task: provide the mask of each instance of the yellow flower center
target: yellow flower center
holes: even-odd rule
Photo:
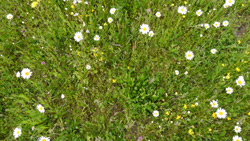
[[[41,107],[38,109],[43,110],[43,108]]]
[[[21,133],[19,132],[21,131],[17,131],[17,134]]]
[[[79,34],[78,38],[82,37],[80,36]]]
[[[188,54],[188,57],[191,57],[191,54]]]
[[[213,103],[214,106],[217,104]]]
[[[241,141],[238,139],[236,139],[236,141]]]
[[[204,26],[207,28],[208,28],[208,26]]]
[[[184,11],[184,9],[181,9],[181,11]]]
[[[219,115],[223,115],[223,112],[219,112]]]
[[[238,83],[241,84],[242,84],[242,81],[239,80]]]
[[[11,18],[11,16],[8,17]]]
[[[154,114],[157,115],[156,111]]]
[[[224,6],[227,7],[227,5]]]
[[[29,72],[27,72],[24,74],[28,76],[29,74]]]
[[[214,24],[217,26],[219,24]]]
[[[200,12],[197,13],[200,14]]]
[[[114,11],[113,9],[112,13],[116,12]]]
[[[146,31],[146,28],[144,26],[143,31]]]
[[[228,2],[231,3],[231,1]]]
[[[235,129],[238,130],[238,128]]]
[[[232,91],[230,90],[229,88],[228,92]]]

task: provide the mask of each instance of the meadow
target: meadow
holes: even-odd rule
[[[47,141],[51,140],[58,141],[121,141],[125,140],[150,141],[195,141],[202,140],[225,141],[245,141],[250,140],[250,9],[250,0],[144,0],[12,0],[1,0],[0,56],[0,139],[5,141],[14,140],[26,141],[30,140]]]

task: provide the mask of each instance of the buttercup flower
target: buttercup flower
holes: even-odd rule
[[[182,14],[186,14],[187,12],[187,8],[185,6],[182,6],[178,7],[178,13]]]
[[[143,34],[147,34],[148,33],[150,29],[148,25],[147,24],[144,24],[140,25],[140,30],[139,31]]]
[[[152,31],[151,32],[150,30],[149,35],[151,38],[154,34],[154,32]]]
[[[49,137],[45,137],[41,136],[38,140],[39,141],[50,141],[50,138]]]
[[[210,103],[213,108],[217,108],[218,106],[218,102],[214,100],[210,102]]]
[[[226,93],[228,94],[232,94],[233,93],[233,89],[231,87],[227,87],[229,88],[226,88]]]
[[[222,25],[223,23],[223,26],[228,26],[229,22],[227,21],[223,21]]]
[[[29,79],[32,74],[32,73],[28,68],[24,68],[21,72],[21,76],[25,79]]]
[[[185,54],[186,59],[188,60],[192,60],[194,57],[194,55],[192,51],[187,51]]]
[[[234,130],[236,133],[240,133],[241,131],[241,127],[237,126],[236,127],[235,125]]]
[[[244,76],[243,78],[243,76],[239,76],[239,77],[236,81],[237,85],[239,85],[241,87],[245,86]]]
[[[79,41],[83,40],[83,36],[81,32],[76,32],[74,36],[74,38],[76,42],[81,42]]]
[[[214,22],[213,26],[217,28],[218,27],[220,27],[220,23],[218,22]]]
[[[6,19],[12,19],[13,17],[13,15],[12,14],[8,14],[6,17],[8,18]]]
[[[110,16],[108,19],[109,24],[110,23],[114,22],[113,21],[113,20]]]
[[[158,117],[159,115],[159,111],[155,110],[156,111],[152,111],[154,112],[152,113],[154,117]]]
[[[237,135],[233,137],[233,141],[242,141],[242,138]]]
[[[157,16],[158,18],[162,15],[161,14],[160,12],[156,12],[155,16],[156,14],[156,18]]]
[[[110,10],[110,14],[114,14],[116,10],[115,8],[111,8]]]
[[[222,118],[226,118],[227,114],[226,110],[225,110],[221,108],[220,108],[218,109],[217,109],[216,113],[217,117],[221,119]]]
[[[95,41],[99,41],[100,39],[99,35],[95,35],[94,38]]]
[[[44,107],[40,104],[36,106],[38,107],[37,108],[40,113],[44,113],[45,111]]]
[[[214,54],[218,51],[216,49],[212,49],[211,52],[213,54]]]
[[[15,139],[19,137],[20,135],[21,137],[21,132],[22,134],[21,129],[22,128],[15,128],[13,134],[13,135]]]
[[[196,11],[196,14],[199,16],[201,16],[203,12],[204,11],[200,11],[202,10],[200,9]]]

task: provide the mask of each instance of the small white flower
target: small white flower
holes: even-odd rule
[[[72,16],[78,16],[79,14],[80,13],[76,13]]]
[[[179,71],[177,70],[175,70],[175,74],[178,75],[179,75]]]
[[[99,26],[99,29],[103,29],[103,27],[101,26]]]
[[[149,34],[150,37],[153,37],[154,33],[153,31],[150,31]]]
[[[235,2],[235,0],[226,0],[226,2],[225,2],[228,6],[232,6]]]
[[[205,29],[211,28],[210,27],[210,25],[206,23],[207,24],[204,24]]]
[[[239,77],[236,81],[237,85],[241,86],[239,87],[245,86],[245,81],[243,76],[239,76]]]
[[[158,117],[159,115],[159,111],[155,110],[156,111],[152,111],[154,112],[152,113],[154,117]]]
[[[13,17],[13,15],[12,14],[8,14],[6,17],[8,18],[6,19],[12,19]]]
[[[226,110],[225,110],[221,108],[220,108],[218,109],[217,109],[216,113],[217,117],[221,119],[222,118],[226,118],[227,114]]]
[[[88,1],[85,1],[84,4],[88,4]]]
[[[201,35],[200,33],[200,37],[203,37],[202,33]]]
[[[187,8],[183,6],[179,6],[178,9],[178,13],[182,14],[186,14],[187,12]]]
[[[38,103],[37,108],[40,113],[44,113],[45,111],[44,107],[40,104],[39,105]]]
[[[194,53],[191,51],[187,51],[185,54],[186,59],[188,60],[192,60],[194,57]]]
[[[15,139],[19,137],[20,135],[21,137],[21,132],[22,134],[21,129],[22,128],[15,128],[13,134],[13,135]]]
[[[233,141],[242,141],[242,137],[240,137],[237,135],[233,137]]]
[[[148,33],[150,29],[148,25],[147,24],[144,24],[140,25],[140,30],[139,31],[143,34],[147,34]]]
[[[86,22],[83,22],[83,26],[84,28],[86,24],[84,23]]]
[[[223,26],[228,26],[229,22],[227,21],[223,21]]]
[[[211,53],[214,54],[218,51],[215,49],[211,49]]]
[[[210,102],[211,106],[214,108],[218,108],[218,102],[214,100]]]
[[[81,32],[76,32],[74,36],[74,38],[76,42],[81,42],[79,41],[83,40],[83,36]]]
[[[20,77],[21,75],[19,71],[16,73],[16,77]]]
[[[110,14],[114,14],[116,10],[115,8],[111,8],[110,10]]]
[[[113,20],[110,16],[108,19],[109,24],[110,23],[114,22],[113,21]]]
[[[89,70],[91,69],[91,66],[90,65],[86,65],[86,69]]]
[[[86,33],[89,33],[89,30],[87,28]]]
[[[228,8],[228,5],[226,4],[223,5],[224,8]]]
[[[186,112],[189,114],[190,114],[190,111]]]
[[[99,35],[95,35],[94,38],[95,41],[99,41],[100,40],[100,36]]]
[[[236,133],[240,133],[241,131],[241,127],[237,126],[236,127],[235,125],[234,130]]]
[[[188,71],[184,71],[186,72],[183,74],[187,75],[188,73]]]
[[[38,140],[39,141],[50,141],[50,138],[49,137],[45,137],[41,136]]]
[[[214,22],[213,26],[217,28],[218,27],[220,27],[220,23],[216,21],[217,22]]]
[[[196,102],[195,105],[198,106],[198,102]]]
[[[203,12],[204,11],[200,11],[202,10],[200,9],[196,11],[196,14],[199,16],[201,16]]]
[[[233,89],[231,87],[227,87],[229,88],[226,88],[226,93],[228,94],[232,94],[233,93]]]
[[[32,73],[28,68],[24,68],[21,72],[21,76],[25,79],[29,79],[32,74]]]
[[[65,98],[64,94],[61,94],[61,99],[64,99]]]
[[[161,17],[161,13],[160,12],[156,12],[155,16],[156,14],[156,17],[160,18],[158,17]]]

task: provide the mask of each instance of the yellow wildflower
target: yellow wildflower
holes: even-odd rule
[[[105,22],[104,25],[105,26],[109,25]]]
[[[130,66],[126,67],[129,69],[130,69]]]
[[[185,103],[184,105],[184,109],[187,109],[187,105]]]
[[[232,119],[229,117],[226,119],[230,121]]]
[[[94,56],[97,57],[99,55],[96,53],[94,53]]]
[[[242,7],[244,7],[244,4],[242,4]]]
[[[226,64],[222,64],[222,67],[226,66],[224,65]]]
[[[174,4],[171,4],[171,6],[174,6]]]
[[[170,115],[170,113],[168,112],[166,112],[166,115]]]
[[[250,112],[248,114],[250,117]]]
[[[195,134],[194,133],[192,129],[189,129],[188,133],[191,135]]]
[[[239,72],[240,72],[240,68],[236,67],[236,71]]]
[[[87,14],[85,15],[86,19],[89,15]]]
[[[178,95],[178,92],[175,92],[175,95]]]
[[[114,79],[112,81],[113,83],[117,83],[115,82],[118,80]]]
[[[74,9],[74,5],[71,5],[71,8]]]
[[[226,79],[229,79],[230,77],[230,73],[227,73]]]
[[[103,57],[100,57],[99,61],[103,61]]]
[[[241,44],[241,42],[242,41],[238,40],[238,44]]]
[[[177,120],[181,118],[180,114],[179,116],[178,114],[176,120],[177,118]]]
[[[210,129],[209,127],[209,131],[212,131],[211,127]]]
[[[38,2],[32,2],[31,5],[32,8],[35,8],[38,4]]]
[[[181,16],[184,18],[185,18],[185,15]]]
[[[165,118],[165,120],[168,120],[168,118]]]
[[[196,106],[193,104],[190,106],[193,108]]]
[[[92,13],[93,12],[96,10],[92,9]]]
[[[215,112],[214,114],[213,112],[212,117],[216,118],[217,116]]]
[[[70,15],[73,15],[75,13],[71,12]]]
[[[166,99],[162,99],[163,103],[165,100]]]
[[[80,51],[77,51],[77,54],[80,55]]]
[[[187,4],[187,1],[184,1],[184,4]]]

